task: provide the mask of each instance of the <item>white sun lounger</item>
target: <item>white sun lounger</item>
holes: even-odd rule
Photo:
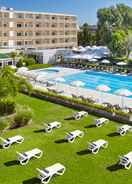
[[[41,158],[43,154],[43,153],[40,149],[36,148],[34,149],[33,149],[29,151],[22,153],[17,152],[18,157],[18,161],[19,161],[21,165],[26,165],[29,161],[30,159],[34,157],[35,158]]]
[[[87,117],[88,116],[88,112],[84,111],[79,111],[81,112],[77,112],[73,114],[73,118],[76,120],[79,120],[83,117]]]
[[[78,137],[82,138],[84,136],[84,132],[79,130],[75,130],[75,131],[68,133],[67,134],[65,137],[65,140],[71,143],[73,143],[76,138]]]
[[[118,133],[122,136],[124,136],[127,132],[132,131],[132,126],[125,124],[127,125],[123,125],[121,126],[117,129],[117,133]]]
[[[130,169],[132,165],[132,152],[129,152],[129,153],[123,156],[120,156],[119,166],[120,165],[121,165],[125,167],[125,169]]]
[[[56,121],[51,123],[45,124],[45,128],[43,129],[47,132],[51,132],[54,128],[60,128],[61,127],[61,123]]]
[[[108,146],[108,142],[102,139],[99,139],[99,140],[89,143],[88,150],[92,152],[93,154],[97,154],[99,152],[100,148],[107,148]]]
[[[4,149],[8,149],[13,143],[16,143],[21,144],[24,140],[24,138],[22,136],[19,135],[5,139],[1,137],[0,138],[3,142],[1,145]]]
[[[42,181],[40,182],[44,184],[50,183],[49,182],[53,176],[58,175],[60,176],[63,175],[66,169],[62,164],[58,163],[57,163],[53,165],[44,169],[38,169],[37,167],[37,171],[39,172],[38,178]]]
[[[96,119],[95,122],[97,127],[101,127],[104,123],[105,124],[109,122],[109,119],[105,118],[98,118],[100,119]]]

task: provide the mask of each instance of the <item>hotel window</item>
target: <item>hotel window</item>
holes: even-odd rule
[[[17,28],[21,28],[22,26],[22,24],[17,24]]]
[[[36,40],[36,44],[41,44],[41,40]]]
[[[3,33],[3,36],[6,37],[9,35],[7,33]]]
[[[40,24],[36,24],[37,29],[38,28],[42,26]]]
[[[9,18],[9,14],[8,13],[4,13],[4,18]]]
[[[26,13],[25,18],[28,18],[31,19],[29,18],[33,19],[33,15],[31,14],[27,14]]]
[[[32,36],[34,34],[31,32],[25,32],[25,36]]]
[[[22,42],[21,41],[17,41],[17,46],[21,46],[22,44]]]
[[[17,36],[20,37],[18,36],[23,36],[24,35],[23,32],[17,32]]]
[[[53,31],[55,32],[52,32],[52,36],[57,35],[57,32]]]
[[[56,28],[57,26],[57,24],[52,24],[51,26],[52,28]]]
[[[40,36],[41,34],[41,32],[36,32],[35,34],[36,36]]]
[[[24,14],[17,14],[17,18],[24,18]]]
[[[5,46],[8,46],[8,43],[7,42],[3,42],[4,47]]]
[[[57,43],[57,39],[53,39],[52,42],[53,44]]]
[[[36,15],[36,19],[41,19],[41,15]]]
[[[4,22],[3,27],[7,27],[7,24],[5,23]]]

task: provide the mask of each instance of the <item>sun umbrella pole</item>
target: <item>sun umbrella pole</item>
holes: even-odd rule
[[[124,107],[124,96],[122,96],[121,99],[122,103],[121,101],[122,105],[122,110]]]

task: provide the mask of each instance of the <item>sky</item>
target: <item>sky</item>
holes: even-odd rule
[[[132,7],[132,0],[0,0],[0,7],[2,6],[11,7],[17,10],[38,11],[44,12],[63,13],[72,14],[77,15],[78,19],[78,23],[81,24],[85,22],[86,22],[89,24],[96,24],[97,20],[96,13],[99,8],[108,7],[112,5],[114,5],[118,3],[123,3]]]

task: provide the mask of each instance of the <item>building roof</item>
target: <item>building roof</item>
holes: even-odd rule
[[[9,54],[5,53],[0,53],[0,59],[3,59],[10,58]]]
[[[65,16],[71,16],[76,17],[78,16],[71,14],[69,14],[65,13],[67,14],[63,13],[55,13],[45,12],[41,12],[27,11],[23,11],[15,10],[12,8],[3,8],[5,9],[0,8],[0,12],[9,12],[22,13],[33,14],[37,14],[48,15],[52,15]]]

